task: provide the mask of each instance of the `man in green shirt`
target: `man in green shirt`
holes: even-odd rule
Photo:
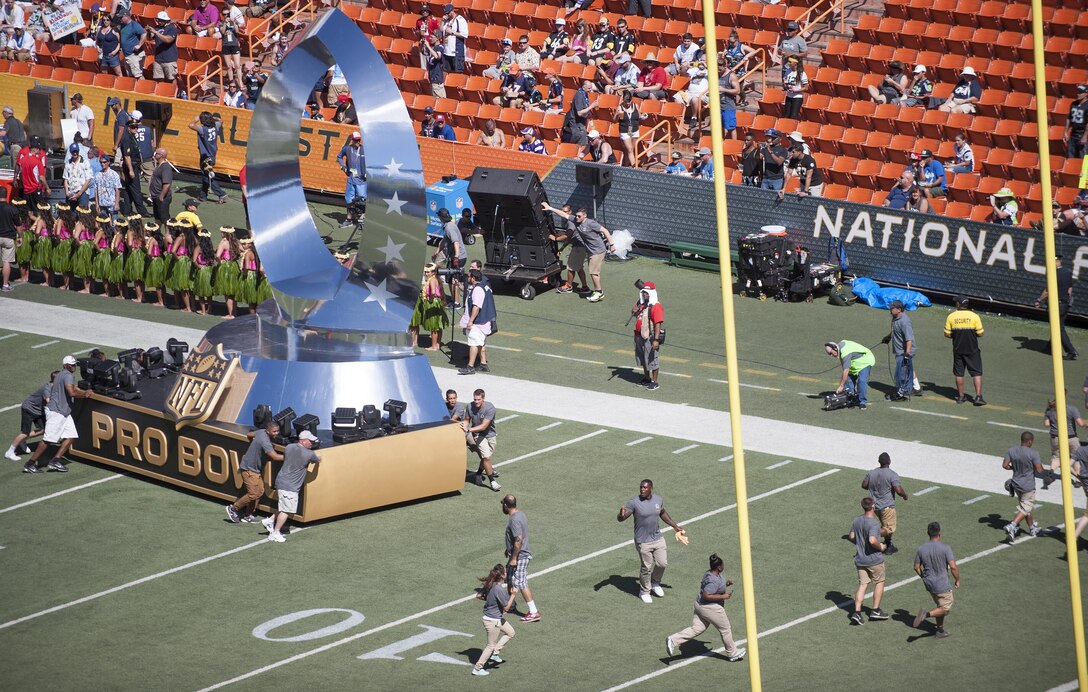
[[[826,353],[840,361],[842,368],[841,378],[835,393],[842,393],[844,390],[857,397],[858,407],[863,410],[867,408],[867,393],[868,383],[872,368],[875,363],[875,357],[869,349],[855,342],[845,340],[838,342],[828,342],[824,345]]]

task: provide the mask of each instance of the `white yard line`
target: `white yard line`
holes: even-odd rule
[[[1076,679],[1050,689],[1046,692],[1073,692],[1079,689],[1079,680]]]
[[[492,465],[496,468],[510,464],[564,447],[574,444],[607,432],[609,430],[601,429],[582,436],[538,450],[498,463]]]
[[[626,446],[634,446],[653,439],[655,439],[651,436],[645,436],[647,437],[642,437],[627,443],[626,442]]]
[[[760,390],[773,391],[782,391],[780,388],[756,385],[745,383],[738,383],[738,386],[743,387]],[[708,378],[708,382],[723,384],[728,384],[727,380]]]
[[[614,692],[653,679],[724,652],[724,647],[719,647],[705,653],[668,664],[668,666],[608,688],[603,692]],[[759,633],[758,638],[764,638],[770,635],[789,629],[806,622],[844,609],[853,605],[853,600],[839,603],[782,624]],[[957,561],[957,564],[963,564],[998,552],[1033,538],[1029,537],[1014,544],[1003,543]],[[920,580],[919,576],[914,576],[886,586],[886,592]],[[738,647],[745,644],[748,639],[742,639],[735,642]]]
[[[986,499],[990,497],[990,495],[981,495],[968,500],[967,500],[962,503],[964,505],[971,505]]]
[[[920,496],[940,489],[940,486],[930,486],[914,493],[913,494],[914,497]]]
[[[515,352],[521,352],[523,349],[512,347],[508,347],[500,346],[492,344],[488,344],[487,347],[491,349]]]
[[[701,445],[695,444],[691,444],[678,449],[671,452],[675,455],[684,453],[691,450],[699,447]]]
[[[987,423],[992,425],[1014,429],[1020,430],[1025,431],[1023,430],[1038,432],[1048,432],[1047,429],[1036,428],[993,421],[987,421]]]
[[[82,489],[118,479],[124,477],[123,475],[112,475],[107,477],[103,478],[70,488],[1,509],[0,514],[16,510],[71,493]]]
[[[335,641],[319,647],[273,663],[202,689],[198,692],[209,692],[252,678],[269,671],[360,639],[427,616],[457,605],[476,600],[475,595],[459,598],[399,619]],[[538,578],[545,575],[633,545],[633,540],[627,540],[547,568],[529,575],[529,579]],[[774,495],[828,476],[836,473],[840,469],[832,469],[749,498],[749,503]],[[735,503],[678,523],[684,526],[735,508]],[[666,527],[663,532],[671,531],[671,527]]]
[[[536,428],[537,431],[544,431],[555,428],[563,424],[562,420]]]
[[[0,409],[0,413],[6,412],[11,410],[16,409],[21,407],[21,404],[16,404],[1,408]]]
[[[605,365],[602,361],[591,360],[546,353],[538,353],[535,355],[569,361],[599,365]]]
[[[502,423],[513,419],[519,417],[519,414],[511,414],[504,417],[496,419],[494,423]]]
[[[3,340],[15,337],[20,335],[17,333],[11,333],[1,336],[0,335],[0,340]]]
[[[765,467],[766,470],[773,470],[787,465],[793,462],[788,459]]]
[[[55,344],[60,343],[60,340],[52,340],[43,343],[31,346],[32,349],[38,349],[50,346]]]
[[[905,407],[897,406],[889,406],[889,409],[911,412],[921,414],[966,421],[968,418],[963,416],[927,411]]]
[[[728,461],[734,458],[734,455],[728,455],[719,459],[718,461],[723,462]]]

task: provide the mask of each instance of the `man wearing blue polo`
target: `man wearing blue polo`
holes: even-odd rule
[[[345,192],[345,203],[349,206],[358,199],[361,202],[365,203],[367,197],[366,164],[361,139],[361,134],[357,131],[351,134],[349,142],[342,147],[336,158],[338,164],[347,177]],[[353,225],[350,216],[341,223],[342,227]]]
[[[946,174],[943,164],[936,160],[931,150],[925,149],[921,152],[921,178],[917,183],[927,197],[942,197],[948,194]]]

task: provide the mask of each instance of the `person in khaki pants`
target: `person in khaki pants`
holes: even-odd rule
[[[732,637],[730,623],[724,609],[724,601],[731,598],[733,591],[727,588],[734,583],[722,575],[724,568],[723,560],[716,554],[712,554],[709,559],[709,569],[703,576],[698,597],[695,602],[693,620],[691,626],[675,634],[666,637],[666,649],[669,656],[675,656],[679,648],[685,643],[701,634],[711,625],[718,629],[725,648],[725,654],[730,662],[737,662],[745,656],[746,649],[737,647]]]
[[[506,570],[503,564],[499,563],[492,568],[488,575],[478,579],[482,583],[477,592],[477,598],[485,602],[482,617],[487,637],[487,643],[479,658],[472,669],[472,676],[485,676],[490,673],[485,667],[489,662],[501,664],[503,660],[500,654],[505,645],[515,636],[515,631],[503,616],[514,604],[514,595],[506,588]]]
[[[666,544],[659,531],[659,518],[674,529],[678,540],[687,543],[684,530],[671,519],[664,507],[663,498],[653,493],[653,482],[647,478],[640,482],[639,494],[622,506],[616,519],[621,522],[634,514],[634,544],[639,555],[641,564],[639,581],[640,585],[639,596],[644,603],[652,603],[651,593],[659,597],[665,596],[660,581],[667,564],[667,553]]]

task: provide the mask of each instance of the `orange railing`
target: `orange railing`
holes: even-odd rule
[[[667,145],[667,160],[671,159],[672,147],[672,122],[666,119],[661,121],[645,132],[641,132],[636,140],[635,149],[636,156],[635,167],[641,169],[643,160],[657,155],[653,153],[654,147],[663,143]],[[663,130],[663,134],[655,138],[654,133],[659,130]]]
[[[739,78],[741,85],[741,96],[743,97],[749,83],[748,80],[758,73],[760,77],[760,94],[766,93],[766,78],[770,60],[770,56],[767,49],[762,47],[755,50],[752,56],[749,56],[746,60],[750,62],[753,59],[759,59],[755,66],[748,65],[745,74]]]
[[[221,56],[216,55],[197,65],[195,69],[191,70],[187,66],[185,78],[186,82],[186,91],[190,100],[200,101],[198,89],[202,92],[209,83],[216,84],[218,88],[218,100],[221,104],[224,94],[223,69]]]
[[[316,14],[315,0],[293,0],[267,17],[262,17],[246,28],[249,41],[249,59],[256,62],[258,61],[262,45],[265,49],[270,46],[265,41],[270,35],[287,33],[287,25],[295,20],[296,15],[303,13]]]
[[[837,8],[839,11],[840,33],[845,33],[845,8],[846,0],[831,0],[830,4],[827,9],[814,17],[811,15],[818,10],[821,3],[817,2],[810,7],[798,18],[797,22],[801,29],[803,36],[807,36],[811,33],[808,27],[821,22],[826,18],[834,13]],[[827,24],[833,23],[834,19],[832,21]]]

